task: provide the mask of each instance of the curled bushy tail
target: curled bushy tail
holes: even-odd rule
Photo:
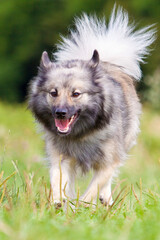
[[[62,37],[62,42],[58,46],[58,51],[54,55],[57,61],[71,60],[74,59],[89,60],[93,54],[93,51],[96,49],[99,53],[101,61],[107,62],[121,66],[125,73],[129,74],[137,80],[141,78],[140,62],[144,62],[144,58],[149,54],[149,47],[155,39],[155,29],[152,29],[153,25],[144,28],[134,32],[135,28],[134,24],[129,24],[128,13],[119,7],[116,11],[114,6],[108,25],[106,25],[105,19],[100,20],[95,16],[88,16],[85,14],[80,18],[75,18],[75,30],[71,30],[69,38]]]

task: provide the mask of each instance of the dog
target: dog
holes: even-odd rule
[[[75,18],[75,29],[70,31],[70,35],[68,38],[62,37],[61,43],[57,46],[57,50],[54,54],[55,61],[50,60],[46,51],[43,52],[37,76],[31,81],[29,89],[29,106],[36,119],[43,129],[45,138],[47,158],[49,162],[50,170],[50,179],[52,188],[54,203],[60,205],[61,199],[75,199],[75,177],[79,166],[85,174],[91,169],[95,171],[90,184],[82,196],[80,196],[80,201],[90,202],[97,199],[97,193],[100,200],[103,204],[112,204],[111,187],[112,180],[120,166],[122,166],[127,158],[127,154],[131,148],[136,142],[137,135],[139,131],[139,119],[141,112],[141,106],[135,88],[135,82],[141,79],[141,75],[140,64],[143,60],[150,52],[149,47],[155,39],[155,29],[149,26],[137,31],[134,26],[129,24],[128,15],[122,8],[118,7],[118,9],[114,8],[107,26],[104,19],[98,20],[97,16],[88,16],[84,14],[79,18]]]

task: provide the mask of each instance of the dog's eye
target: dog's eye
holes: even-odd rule
[[[58,95],[58,93],[56,89],[52,91],[51,90],[50,95],[53,97],[57,97]]]
[[[72,94],[72,98],[73,96],[75,98],[80,96],[81,94],[81,93],[77,91],[78,92],[73,92]]]

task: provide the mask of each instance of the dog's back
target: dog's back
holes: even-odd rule
[[[110,80],[113,84],[115,88],[114,91],[116,91],[119,87],[122,94],[118,95],[117,93],[117,106],[120,112],[122,117],[121,128],[123,132],[124,140],[124,147],[126,152],[128,152],[132,146],[136,143],[136,138],[139,131],[139,119],[141,112],[141,105],[138,98],[135,88],[135,80],[127,74],[122,71],[120,67],[107,63],[102,63],[103,68],[106,70],[106,73]],[[117,114],[117,122],[119,118]]]

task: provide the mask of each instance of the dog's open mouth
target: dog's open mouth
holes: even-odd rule
[[[71,129],[71,125],[75,122],[78,117],[78,113],[77,113],[73,115],[72,116],[72,117],[68,119],[55,119],[55,124],[59,133],[61,133],[65,134],[69,133]]]

